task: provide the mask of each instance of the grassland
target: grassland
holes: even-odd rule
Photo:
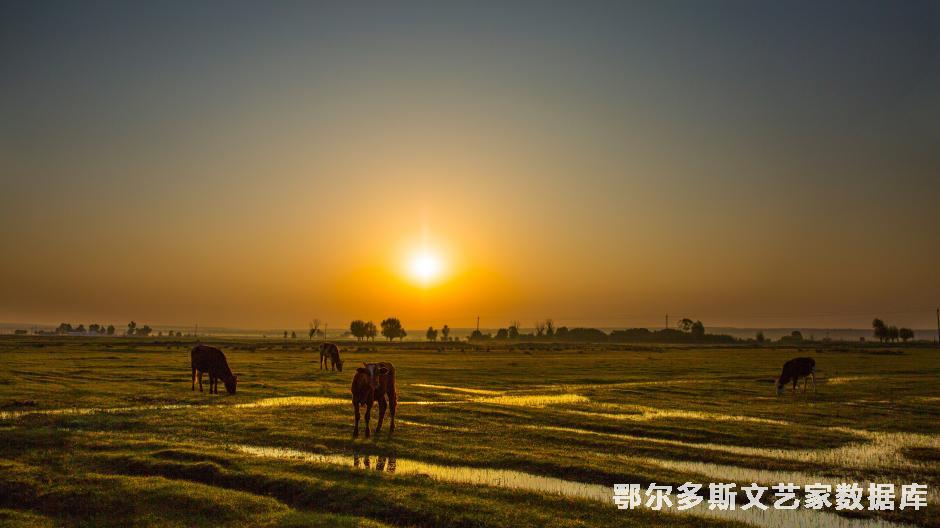
[[[928,348],[706,348],[528,344],[440,349],[423,343],[343,345],[347,367],[362,361],[391,360],[397,367],[400,403],[395,438],[351,439],[350,372],[319,371],[315,343],[300,341],[209,341],[224,349],[240,380],[236,396],[191,392],[188,342],[114,338],[8,338],[0,339],[0,526],[451,526],[455,527],[510,526],[889,526],[896,522],[938,527],[936,490],[940,482],[940,351]],[[830,512],[768,510],[764,515],[690,514],[616,510],[609,497],[612,483],[653,482],[677,485],[686,482],[869,482],[928,483],[930,506],[924,511],[861,512],[850,518]],[[815,356],[820,372],[818,394],[774,397],[772,384],[784,359],[800,355]]]

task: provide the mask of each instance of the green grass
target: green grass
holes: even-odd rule
[[[197,526],[217,524],[232,526],[672,526],[735,525],[735,519],[617,510],[612,503],[540,491],[524,482],[521,488],[470,483],[460,479],[492,468],[575,482],[589,490],[619,482],[711,482],[730,475],[742,485],[769,477],[929,483],[931,494],[929,510],[862,514],[866,517],[935,527],[940,445],[940,352],[929,348],[789,349],[518,345],[439,349],[421,344],[342,346],[348,373],[319,371],[316,346],[306,341],[219,341],[240,381],[234,397],[190,391],[189,343],[117,338],[0,338],[0,526]],[[380,360],[396,364],[400,403],[395,438],[353,439],[349,388],[354,364]],[[773,382],[784,360],[801,354],[814,356],[820,371],[817,394],[773,397]],[[271,448],[335,458],[338,463],[252,455],[236,446]],[[374,471],[376,461],[399,460],[399,471]],[[249,405],[288,396],[295,405]],[[351,467],[369,456],[372,472]],[[834,525],[844,519],[831,514],[817,523]],[[780,526],[803,522],[780,513]]]

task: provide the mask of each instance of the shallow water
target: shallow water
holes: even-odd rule
[[[863,470],[929,468],[929,463],[912,460],[904,456],[901,451],[905,448],[918,447],[940,448],[940,437],[911,433],[872,432],[863,430],[846,428],[830,428],[830,430],[854,435],[860,438],[860,442],[853,442],[840,447],[825,449],[789,449],[749,447],[702,442],[698,443],[644,436],[602,432],[570,427],[525,425],[526,428],[586,435],[592,435],[623,440],[709,450],[734,454],[811,463]]]
[[[403,475],[421,475],[437,480],[460,484],[481,485],[559,495],[605,503],[613,515],[618,514],[612,499],[612,487],[585,483],[531,474],[520,471],[434,464],[387,456],[319,454],[286,448],[242,445],[228,446],[238,452],[260,457],[291,460],[307,463],[338,465],[355,469]],[[703,504],[695,508],[683,511],[672,509],[662,511],[663,515],[688,515],[738,521],[766,528],[789,528],[795,526],[819,526],[833,528],[899,528],[906,526],[881,520],[848,519],[829,512],[810,510],[761,510],[755,509],[726,511],[710,510]]]
[[[232,407],[239,408],[276,407],[293,406],[318,406],[350,403],[350,400],[336,398],[318,397],[293,396],[289,397],[282,397],[266,398],[252,402],[232,405]]]
[[[411,384],[411,386],[417,387],[460,392],[481,395],[496,395],[503,394],[503,392],[499,391],[483,389],[470,388],[451,386],[428,384]]]

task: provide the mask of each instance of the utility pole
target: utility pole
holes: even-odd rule
[[[480,318],[481,317],[477,316],[476,327],[476,329],[479,333]]]

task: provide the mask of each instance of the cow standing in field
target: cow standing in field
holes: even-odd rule
[[[320,352],[320,369],[323,370],[325,364],[331,367],[333,371],[338,370],[342,373],[343,361],[340,359],[339,350],[336,344],[332,343],[322,343],[319,348]]]
[[[218,394],[218,380],[222,380],[229,394],[235,394],[236,390],[237,378],[232,372],[229,367],[224,354],[219,349],[205,345],[196,345],[191,352],[192,380],[192,390],[195,390],[197,378],[200,392],[202,392],[202,373],[208,373],[210,381],[210,394]]]
[[[803,392],[805,393],[809,378],[812,378],[814,389],[814,393],[816,392],[815,377],[815,367],[816,363],[814,359],[809,357],[800,357],[789,360],[785,363],[781,374],[776,384],[777,395],[782,395],[785,389],[786,383],[792,382],[794,394],[795,394],[799,378],[804,378],[804,383]]]
[[[379,419],[374,434],[379,435],[387,407],[389,411],[389,438],[393,434],[395,426],[395,416],[397,404],[397,395],[395,387],[395,370],[393,364],[386,362],[379,363],[363,363],[363,367],[358,368],[354,376],[351,389],[355,417],[354,438],[358,437],[360,417],[360,407],[365,405],[365,437],[370,438],[370,422],[372,405],[377,401],[379,405]]]

